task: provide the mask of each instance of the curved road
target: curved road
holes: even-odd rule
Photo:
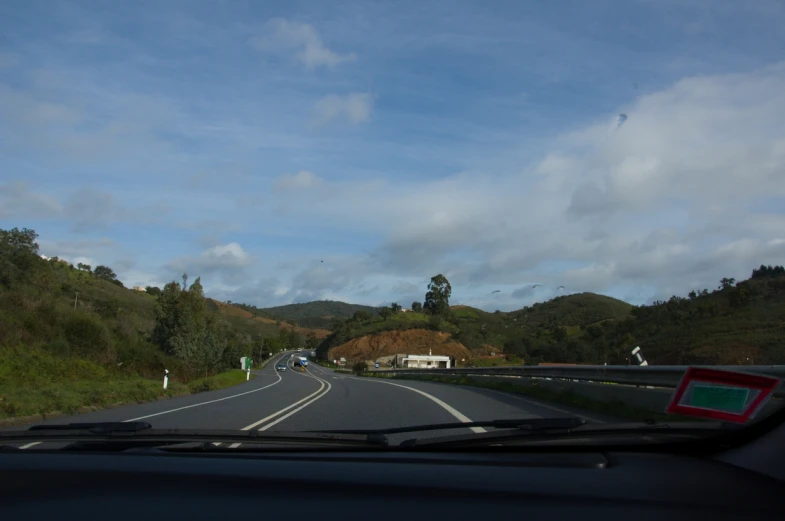
[[[311,363],[305,372],[291,367],[290,354],[284,354],[261,370],[253,371],[255,378],[249,382],[225,389],[143,404],[130,405],[91,413],[45,421],[36,424],[143,420],[158,428],[272,430],[295,431],[333,429],[376,429],[437,423],[446,423],[515,418],[580,416],[590,421],[603,422],[604,418],[594,415],[587,416],[560,406],[547,404],[517,395],[484,389],[429,382],[353,377]],[[448,435],[468,431],[460,430],[417,433],[415,437]],[[289,363],[288,371],[275,371],[278,361]],[[402,434],[401,440],[415,436]],[[483,432],[482,428],[471,428],[476,432]]]

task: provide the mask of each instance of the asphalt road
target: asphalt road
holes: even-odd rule
[[[312,363],[304,372],[291,366],[290,355],[286,354],[267,364],[265,368],[252,372],[256,378],[246,383],[225,389],[143,404],[130,405],[102,411],[44,421],[36,424],[61,424],[75,422],[146,421],[156,428],[213,429],[291,431],[335,429],[376,429],[439,423],[449,423],[499,419],[578,416],[590,421],[602,422],[608,419],[594,415],[585,415],[561,406],[547,404],[517,395],[497,391],[431,382],[361,378],[335,372]],[[396,436],[402,439],[469,432],[467,428],[454,431],[444,431]],[[279,360],[288,362],[288,371],[280,372],[274,369]],[[28,449],[45,447],[31,444]],[[483,432],[481,428],[471,428],[476,432]]]

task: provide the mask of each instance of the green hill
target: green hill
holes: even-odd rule
[[[490,313],[466,306],[453,306],[443,315],[436,317],[421,313],[384,313],[375,317],[357,317],[347,320],[322,342],[318,349],[320,354],[351,339],[392,330],[423,328],[450,333],[452,339],[469,348],[476,357],[495,351],[523,358],[529,364],[547,362],[599,364],[627,364],[633,347],[640,346],[649,364],[785,364],[785,270],[780,266],[762,266],[752,271],[751,279],[737,283],[732,279],[722,279],[719,289],[693,291],[686,297],[674,296],[667,301],[645,306],[634,306],[613,298],[592,293],[585,293],[562,296],[508,313],[498,312]]]
[[[752,272],[752,277],[737,284],[731,279],[723,279],[719,288],[711,292],[706,289],[692,292],[686,297],[673,296],[666,302],[657,302],[650,306],[640,306],[632,310],[633,318],[612,324],[602,324],[589,329],[583,339],[583,343],[593,347],[602,355],[623,363],[630,348],[639,345],[648,361],[657,364],[785,364],[785,270],[779,266],[772,267],[762,266]]]
[[[192,284],[192,290],[180,293],[193,296],[191,303],[194,317],[204,325],[201,334],[179,331],[178,345],[199,353],[206,341],[210,343],[210,359],[194,360],[167,342],[167,331],[159,330],[156,338],[157,304],[166,293],[155,287],[142,291],[125,288],[109,267],[74,266],[56,258],[46,260],[38,255],[37,235],[33,230],[0,230],[0,386],[0,417],[68,409],[84,405],[95,405],[160,397],[160,378],[166,368],[171,375],[170,393],[188,393],[187,384],[238,366],[241,356],[258,354],[261,338],[280,335],[281,327],[246,317],[225,315],[209,308],[198,284]],[[25,366],[34,360],[48,371],[44,376],[7,368]],[[90,385],[72,375],[86,372],[96,375]],[[222,377],[212,382],[200,382],[199,389],[208,389],[216,382],[229,381]],[[184,346],[183,341],[195,347]]]
[[[606,296],[588,292],[557,297],[547,302],[537,303],[507,314],[531,327],[555,325],[567,327],[572,326],[584,327],[597,322],[610,319],[621,320],[629,317],[633,306],[623,301]]]
[[[324,300],[258,309],[268,316],[296,324],[302,327],[325,329],[333,329],[337,322],[341,322],[351,317],[358,311],[366,312],[372,315],[377,315],[378,309],[370,306],[346,303],[338,301]]]
[[[452,306],[444,316],[436,317],[424,313],[406,312],[394,313],[387,317],[380,315],[348,319],[320,344],[317,350],[320,355],[354,338],[389,331],[421,328],[450,333],[451,339],[464,345],[478,356],[494,352],[527,357],[536,361],[547,361],[551,355],[548,351],[571,335],[579,334],[582,328],[598,322],[612,322],[630,317],[631,305],[613,298],[591,293],[564,296],[511,313],[489,312],[467,306]],[[536,353],[531,356],[532,349]]]

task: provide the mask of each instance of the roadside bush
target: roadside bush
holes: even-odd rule
[[[112,346],[109,331],[103,323],[89,315],[77,314],[69,318],[65,323],[64,330],[66,339],[71,347],[76,351],[82,354],[107,362],[114,361],[116,355]]]
[[[368,370],[367,362],[365,361],[358,361],[353,364],[352,369],[353,372],[358,375]]]

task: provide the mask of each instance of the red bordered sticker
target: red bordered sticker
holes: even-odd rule
[[[699,367],[690,367],[685,373],[667,409],[668,413],[741,423],[746,423],[763,407],[779,384],[779,379],[767,376]]]

